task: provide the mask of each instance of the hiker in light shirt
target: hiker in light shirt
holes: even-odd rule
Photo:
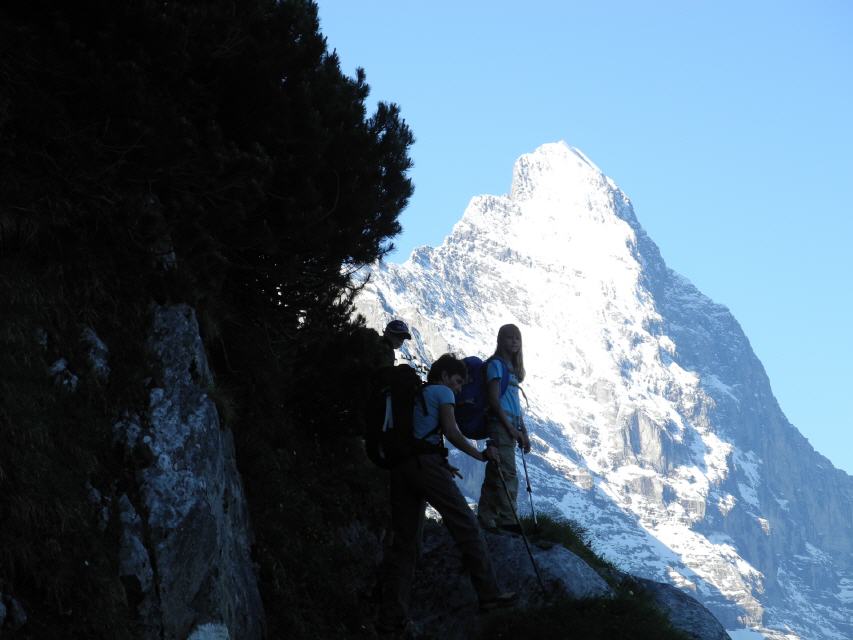
[[[448,353],[435,361],[431,367],[421,397],[415,399],[412,430],[415,442],[414,453],[391,469],[390,474],[393,543],[386,553],[382,569],[382,597],[377,630],[383,633],[402,633],[409,625],[408,604],[426,501],[438,511],[462,554],[463,560],[478,596],[480,610],[486,610],[512,605],[516,594],[499,592],[494,571],[476,518],[452,478],[460,472],[448,463],[444,437],[469,456],[481,461],[497,461],[497,452],[492,446],[481,452],[460,433],[454,417],[455,393],[461,388],[467,373],[464,363]]]
[[[521,533],[515,518],[518,488],[515,451],[516,447],[521,448],[524,453],[530,453],[530,442],[523,418],[520,400],[520,384],[525,378],[521,333],[517,325],[507,324],[499,328],[495,353],[488,363],[487,378],[490,418],[489,437],[500,453],[499,462],[489,460],[487,464],[478,507],[478,516],[481,526],[488,531],[504,530]],[[501,396],[501,378],[505,373],[504,368],[509,370],[509,384]],[[502,485],[501,471],[508,490]]]

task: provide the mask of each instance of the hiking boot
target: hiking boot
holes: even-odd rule
[[[517,599],[517,594],[514,592],[506,592],[498,595],[496,597],[480,601],[479,608],[480,612],[486,612],[501,608],[514,606]]]

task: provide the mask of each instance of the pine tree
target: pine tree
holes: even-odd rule
[[[292,554],[297,541],[278,545],[283,531],[302,534],[267,507],[290,500],[310,505],[311,530],[328,514],[297,485],[307,476],[296,474],[284,455],[346,429],[347,399],[305,407],[302,390],[325,379],[331,394],[346,388],[351,302],[351,271],[384,255],[400,227],[397,219],[411,194],[409,147],[414,139],[395,104],[380,104],[371,116],[364,107],[369,90],[363,70],[346,77],[319,30],[316,4],[303,0],[83,0],[72,3],[35,0],[0,5],[0,306],[6,305],[0,337],[0,517],[0,589],[28,597],[30,637],[124,637],[132,634],[130,605],[115,577],[115,556],[90,517],[83,480],[122,473],[112,455],[108,429],[118,410],[139,398],[111,395],[139,384],[145,319],[149,302],[188,302],[198,309],[220,388],[215,392],[238,442],[238,462],[247,475],[262,564],[267,568],[265,597],[305,598],[310,592],[281,575],[282,570],[311,575]],[[32,327],[45,331],[48,344],[74,345],[82,325],[92,325],[116,347],[111,385],[59,399],[44,372],[53,346],[37,356]],[[62,553],[46,551],[41,540],[63,540]],[[79,569],[96,556],[100,573]],[[314,588],[341,589],[321,577]],[[8,373],[26,371],[28,381]],[[331,456],[338,444],[322,447]]]
[[[3,234],[7,252],[26,244],[26,252],[84,268],[80,251],[119,264],[121,273],[136,272],[173,248],[182,274],[199,300],[230,298],[254,314],[275,317],[277,325],[295,330],[317,307],[328,313],[347,283],[347,268],[371,262],[388,250],[387,239],[400,231],[397,217],[412,192],[407,151],[413,139],[396,106],[383,104],[368,118],[364,106],[369,89],[361,69],[353,79],[342,74],[336,54],[327,52],[313,3],[295,0],[144,2],[88,2],[75,3],[27,2],[3,9],[0,116]]]

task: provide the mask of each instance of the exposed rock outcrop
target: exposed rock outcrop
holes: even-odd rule
[[[440,637],[446,640],[462,640],[477,637],[480,630],[477,597],[462,563],[461,556],[446,528],[433,525],[425,528],[421,559],[418,564],[412,595],[411,618],[432,637]],[[562,593],[575,598],[612,596],[612,590],[600,576],[576,555],[558,545],[546,549],[532,544],[531,550],[547,590],[554,593]],[[495,559],[498,582],[502,589],[519,594],[518,608],[541,605],[546,601],[521,537],[483,532],[491,557]]]
[[[672,625],[693,640],[730,640],[730,636],[716,618],[702,604],[674,586],[645,579],[637,579],[638,583],[653,600],[656,605],[669,619]]]
[[[476,637],[482,630],[476,594],[462,564],[461,556],[446,529],[431,522],[425,529],[422,551],[413,586],[410,613],[420,636],[448,640],[465,640]],[[495,560],[499,583],[504,590],[515,591],[519,597],[517,605],[519,609],[544,605],[551,596],[563,595],[573,599],[611,597],[615,592],[598,573],[579,557],[561,545],[542,545],[533,543],[530,548],[548,594],[544,594],[521,536],[483,532],[491,557]],[[710,612],[693,598],[669,585],[640,579],[614,570],[612,577],[619,582],[626,580],[639,586],[674,626],[694,640],[728,640],[729,636]]]
[[[150,382],[148,411],[142,416],[127,416],[116,424],[115,433],[136,465],[135,484],[119,501],[120,517],[123,528],[120,553],[122,576],[129,593],[134,595],[146,639],[226,638],[254,640],[262,637],[264,627],[262,606],[250,557],[251,533],[247,509],[235,461],[232,434],[220,425],[216,408],[208,393],[213,383],[193,310],[184,305],[153,308],[152,331],[148,344],[156,377]]]
[[[13,596],[0,593],[0,636],[2,636],[4,630],[13,632],[22,628],[28,622],[28,616],[22,604]]]

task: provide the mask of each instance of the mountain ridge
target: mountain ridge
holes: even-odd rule
[[[832,467],[786,419],[770,389],[769,378],[733,315],[668,267],[635,215],[630,199],[581,152],[562,142],[544,145],[516,161],[509,194],[475,196],[446,239],[436,248],[418,247],[404,264],[378,264],[356,305],[375,327],[394,315],[411,321],[415,339],[407,356],[424,364],[446,350],[485,356],[501,323],[514,322],[522,328],[528,367],[529,417],[537,448],[529,463],[540,503],[587,525],[606,556],[636,574],[668,581],[697,595],[729,628],[762,629],[767,637],[845,638],[853,634],[853,615],[848,590],[853,583],[853,516],[853,478]],[[462,487],[473,498],[478,490],[476,468],[466,468],[470,476]]]

